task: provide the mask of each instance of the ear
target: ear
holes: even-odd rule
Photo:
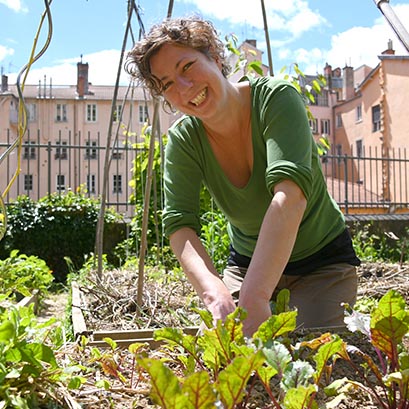
[[[215,63],[216,63],[220,70],[222,70],[222,63],[220,58],[218,57],[220,56],[216,56],[214,59]]]

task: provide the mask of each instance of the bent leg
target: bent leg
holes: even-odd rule
[[[344,310],[343,303],[347,303],[352,306],[355,303],[357,294],[357,278],[356,267],[346,263],[340,263],[326,266],[304,276],[283,276],[277,289],[286,288],[290,289],[290,306],[298,308],[297,325],[307,328],[338,326],[344,326]]]

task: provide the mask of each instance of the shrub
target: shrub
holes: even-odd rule
[[[96,229],[100,204],[98,200],[86,197],[82,192],[76,193],[70,191],[63,195],[53,194],[36,201],[24,196],[18,197],[16,201],[10,204],[7,209],[8,219],[8,230],[0,245],[0,258],[5,259],[14,248],[27,255],[33,255],[43,259],[52,270],[56,281],[64,283],[68,270],[64,257],[69,257],[77,269],[83,264],[84,256],[94,250]],[[105,236],[109,237],[120,218],[115,212],[109,209],[105,216]]]
[[[0,260],[0,293],[4,294],[8,296],[11,294],[20,294],[24,296],[30,296],[33,290],[38,290],[41,294],[45,294],[50,286],[54,278],[44,260],[42,260],[34,256],[28,256],[24,254],[19,254],[18,250],[13,250],[10,255],[10,257],[4,260]]]

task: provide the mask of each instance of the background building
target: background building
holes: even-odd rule
[[[131,190],[129,186],[136,149],[135,143],[141,141],[140,137],[142,129],[153,116],[153,104],[149,94],[142,87],[119,86],[116,105],[112,108],[115,86],[94,86],[88,82],[88,63],[78,62],[77,67],[77,85],[57,86],[52,84],[52,79],[45,78],[37,85],[25,85],[23,93],[27,111],[27,131],[24,136],[21,155],[15,150],[5,158],[0,166],[0,191],[4,192],[15,171],[20,167],[20,174],[9,190],[5,202],[15,198],[19,195],[25,194],[35,199],[42,197],[52,192],[63,192],[68,189],[77,190],[80,186],[91,195],[99,195],[102,190],[102,179],[105,157],[105,151],[112,110],[112,158],[108,180],[107,202],[120,203],[118,210],[124,211],[128,206]],[[19,98],[16,85],[8,84],[7,76],[3,75],[0,96],[0,156],[18,138],[18,116]],[[165,132],[175,118],[161,110],[160,115],[161,128]]]

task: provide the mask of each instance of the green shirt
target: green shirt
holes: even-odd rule
[[[307,205],[290,259],[290,262],[300,260],[315,253],[339,235],[345,228],[345,222],[342,213],[327,191],[316,146],[312,136],[305,107],[302,98],[295,88],[287,82],[270,77],[263,77],[255,79],[250,78],[252,106],[251,119],[253,151],[253,171],[247,185],[242,188],[235,187],[225,175],[214,155],[208,140],[201,120],[190,116],[184,116],[171,127],[168,133],[168,142],[166,147],[164,184],[165,188],[165,205],[163,221],[167,236],[183,227],[190,227],[200,235],[201,228],[199,215],[200,191],[203,183],[206,186],[219,208],[225,215],[228,221],[228,231],[232,246],[238,253],[250,257],[253,253],[264,216],[273,196],[274,185],[283,180],[289,179],[295,182],[302,190],[307,200]]]

